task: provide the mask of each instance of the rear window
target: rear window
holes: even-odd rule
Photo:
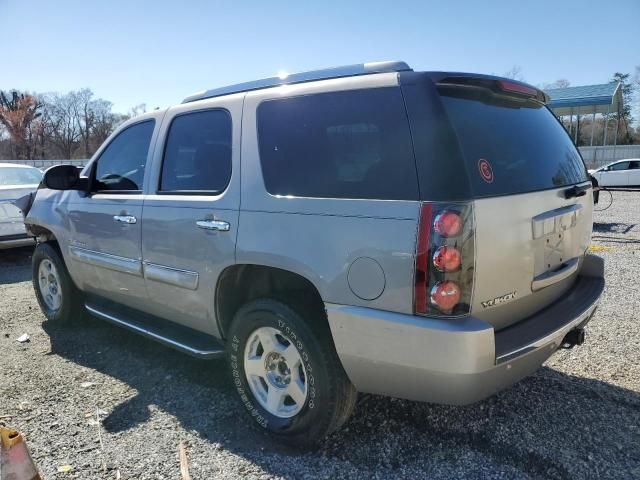
[[[219,193],[225,190],[231,178],[232,162],[232,120],[227,110],[210,110],[181,114],[172,121],[167,138],[161,175],[160,190],[164,192],[187,193]]]
[[[577,150],[564,129],[549,110],[538,102],[493,94],[480,88],[438,87],[440,98],[449,121],[454,131],[465,164],[474,197],[493,196],[529,192],[566,186],[586,181],[587,177],[585,166]]]
[[[258,107],[258,130],[261,166],[266,189],[272,195],[289,195],[303,197],[415,200],[419,198],[415,165],[408,122],[400,90],[396,87],[326,93],[266,101]]]

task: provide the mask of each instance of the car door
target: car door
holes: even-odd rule
[[[144,275],[149,298],[146,310],[155,315],[210,334],[218,334],[214,298],[218,277],[225,268],[235,262],[235,242],[238,223],[240,196],[239,158],[240,122],[242,111],[242,95],[177,106],[169,110],[163,124],[158,150],[154,163],[151,187],[156,190],[146,196],[143,210],[142,233],[142,250]]]
[[[610,165],[607,169],[600,172],[599,181],[598,179],[600,185],[606,187],[620,187],[628,185],[629,161],[622,161]]]
[[[639,187],[640,185],[640,160],[631,160],[630,163],[628,173],[628,186]]]
[[[147,296],[142,272],[141,253],[141,225],[144,185],[146,174],[146,165],[151,153],[151,147],[157,118],[152,117],[142,119],[124,127],[101,150],[87,169],[91,184],[89,192],[70,192],[67,203],[69,226],[69,249],[70,267],[79,281],[80,287],[91,296],[95,296],[134,308],[140,308],[145,304]]]

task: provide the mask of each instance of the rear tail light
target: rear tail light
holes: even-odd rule
[[[431,303],[442,311],[450,311],[459,303],[461,295],[460,287],[455,282],[446,280],[441,282],[436,283],[431,290],[430,295]]]
[[[435,316],[457,316],[469,314],[474,276],[474,225],[472,203],[456,204],[423,203],[421,207],[419,228],[417,237],[414,308],[416,314]]]
[[[457,248],[449,246],[440,246],[435,252],[433,256],[433,265],[441,272],[451,272],[456,270],[460,267],[461,261],[461,255]]]
[[[462,226],[462,220],[458,211],[444,210],[435,217],[434,224],[434,228],[435,232],[444,237],[452,237],[457,235],[460,233]]]

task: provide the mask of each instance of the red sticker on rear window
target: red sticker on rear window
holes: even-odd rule
[[[481,158],[478,162],[478,167],[480,175],[486,183],[493,183],[494,177],[491,165],[488,160]]]

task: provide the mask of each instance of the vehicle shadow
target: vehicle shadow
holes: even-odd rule
[[[543,478],[629,478],[640,473],[640,394],[597,380],[568,375],[546,367],[508,390],[474,405],[459,407],[435,405],[375,396],[363,396],[353,417],[341,431],[331,436],[314,452],[302,452],[281,446],[253,428],[237,401],[223,361],[205,361],[194,359],[96,319],[88,318],[83,326],[73,328],[44,323],[43,327],[50,337],[52,354],[118,379],[137,392],[134,396],[113,406],[102,424],[111,433],[127,431],[148,420],[154,407],[174,415],[185,429],[195,432],[205,441],[223,444],[225,449],[250,460],[272,474],[288,477],[296,473],[286,470],[293,456],[296,464],[316,469],[323,468],[327,477],[349,477],[348,472],[385,478],[406,476],[437,477],[443,464],[460,467],[460,462],[479,457],[496,471],[517,473],[526,477]],[[618,465],[619,471],[611,471],[611,464]]]
[[[593,222],[593,231],[599,233],[609,233],[626,234],[632,230],[637,224],[633,224],[616,222]]]
[[[22,282],[31,280],[32,275],[31,268],[31,258],[34,248],[32,247],[23,247],[3,250],[0,250],[0,284],[6,284]]]

